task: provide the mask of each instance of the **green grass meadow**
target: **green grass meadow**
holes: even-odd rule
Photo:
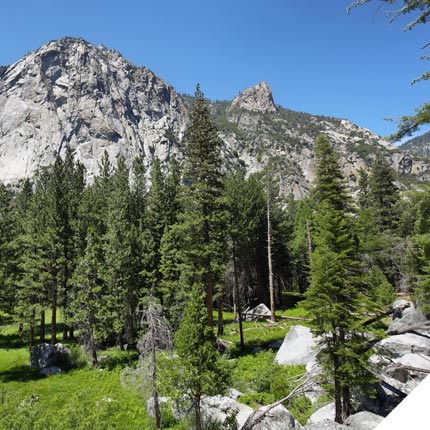
[[[29,351],[19,337],[17,324],[10,323],[2,326],[0,330],[0,429],[11,430],[141,430],[153,428],[153,421],[147,416],[145,400],[139,387],[124,387],[121,383],[121,374],[125,367],[135,367],[138,363],[138,353],[134,351],[121,351],[114,349],[107,351],[100,351],[99,356],[107,354],[112,358],[97,369],[92,369],[86,362],[85,356],[78,357],[79,367],[59,375],[43,376],[29,367]],[[277,324],[271,324],[265,321],[243,323],[245,342],[245,350],[240,352],[238,323],[233,322],[233,314],[225,313],[225,332],[221,338],[227,346],[233,367],[233,386],[244,393],[241,400],[253,407],[273,402],[293,388],[292,380],[299,374],[305,372],[303,366],[282,367],[273,362],[277,350],[269,346],[283,339],[291,326],[303,322],[279,318]],[[309,414],[310,406],[302,401],[290,407],[304,420]],[[282,312],[282,316],[304,317],[303,309],[295,308]],[[171,423],[171,429],[184,429],[184,423]],[[79,349],[76,344],[64,342],[76,353]],[[281,317],[281,310],[276,314]]]

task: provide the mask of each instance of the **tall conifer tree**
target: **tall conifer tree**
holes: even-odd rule
[[[348,197],[336,154],[325,136],[321,136],[316,140],[315,153],[317,162],[314,194],[315,206],[315,230],[313,236],[314,250],[312,254],[310,266],[311,284],[306,296],[306,305],[310,313],[313,333],[319,336],[322,349],[320,360],[326,375],[332,380],[335,403],[335,420],[340,423],[350,414],[350,404],[351,388],[366,376],[365,355],[360,355],[357,343],[360,335],[360,291],[358,287],[358,278],[357,264],[354,258],[355,249],[352,231],[352,222],[349,214],[350,210]]]
[[[205,289],[209,325],[213,325],[213,304],[215,291],[219,290],[223,274],[227,254],[225,233],[226,217],[222,200],[223,180],[221,150],[222,142],[218,135],[218,130],[212,121],[207,103],[203,93],[197,85],[194,104],[190,114],[190,123],[186,133],[185,142],[185,153],[186,157],[184,178],[186,183],[185,192],[185,210],[182,221],[187,228],[190,239],[190,245],[186,252],[186,257],[196,276],[200,278]]]

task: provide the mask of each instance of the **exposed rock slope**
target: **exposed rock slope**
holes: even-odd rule
[[[0,68],[0,181],[15,182],[24,177],[31,177],[39,166],[50,164],[57,153],[63,154],[67,146],[71,147],[77,159],[83,163],[90,179],[96,174],[102,153],[107,150],[114,164],[119,154],[123,154],[129,162],[139,155],[148,168],[155,156],[167,163],[172,155],[182,156],[181,145],[187,122],[190,97],[179,97],[174,89],[144,67],[136,67],[123,58],[118,52],[88,43],[81,39],[66,38],[46,44],[13,65]],[[396,170],[402,174],[414,174],[425,180],[429,179],[429,167],[424,161],[418,161],[369,131],[344,120],[295,112],[275,105],[269,86],[263,82],[254,87],[246,89],[231,102],[215,102],[211,105],[224,142],[224,154],[229,166],[244,165],[249,173],[259,171],[269,165],[273,176],[279,178],[284,195],[292,192],[297,198],[307,194],[314,178],[313,144],[318,134],[323,132],[328,135],[341,156],[341,162],[352,189],[356,188],[359,168],[370,168],[376,151],[383,151]]]
[[[167,158],[178,149],[177,142],[181,140],[185,126],[186,111],[183,104],[173,88],[168,85],[144,67],[135,67],[124,59],[118,52],[90,44],[81,39],[64,38],[44,45],[5,70],[0,80],[0,180],[8,182],[31,176],[39,165],[49,164],[56,153],[62,153],[68,144],[75,152],[76,156],[86,167],[90,176],[97,171],[98,161],[106,148],[113,160],[121,153],[128,158],[140,156],[149,161],[156,155],[163,159]]]
[[[400,146],[401,149],[415,155],[426,158],[430,158],[430,131],[428,131],[407,141]]]

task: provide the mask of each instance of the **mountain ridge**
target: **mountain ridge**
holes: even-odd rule
[[[178,94],[174,88],[145,67],[133,65],[118,52],[100,45],[96,46],[82,39],[68,37],[50,42],[27,54],[13,65],[0,69],[0,181],[12,183],[33,175],[39,166],[51,164],[56,154],[64,154],[66,146],[70,147],[78,160],[84,164],[90,181],[98,172],[98,162],[106,149],[114,165],[118,156],[123,155],[129,162],[139,156],[149,171],[155,156],[165,165],[172,157],[183,158],[182,143],[188,120],[188,107],[193,97]],[[340,154],[342,169],[353,191],[357,186],[358,171],[362,168],[369,170],[375,152],[382,151],[399,174],[412,174],[423,180],[429,180],[429,167],[427,163],[415,159],[375,134],[346,120],[297,112],[275,105],[270,88],[264,81],[241,92],[231,101],[208,101],[223,140],[223,153],[229,166],[244,166],[248,173],[261,171],[270,164],[274,175],[280,182],[282,193],[301,197],[309,193],[314,176],[313,143],[318,133],[326,133]]]
[[[403,143],[400,147],[403,150],[420,157],[426,158],[430,158],[430,130],[418,136],[416,136]]]

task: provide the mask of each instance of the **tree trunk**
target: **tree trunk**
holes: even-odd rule
[[[348,386],[342,386],[342,419],[344,422],[349,415],[350,415],[351,411],[351,406],[350,391]]]
[[[52,311],[51,332],[51,344],[56,344],[57,342],[57,286],[56,282],[54,282],[52,290]]]
[[[151,369],[152,391],[154,403],[154,408],[156,423],[156,429],[159,430],[161,429],[161,413],[158,393],[157,386],[156,382],[157,382],[156,355],[156,336],[154,324],[154,315],[152,315],[149,321],[151,334],[150,333],[151,356]]]
[[[63,332],[62,337],[63,341],[67,340],[68,338],[68,326],[65,321],[64,323],[63,321]]]
[[[31,313],[29,327],[29,348],[31,351],[31,349],[34,345],[35,322],[35,309],[33,308]]]
[[[239,283],[237,267],[236,258],[236,246],[234,238],[233,241],[233,245],[232,249],[233,257],[234,284],[234,291],[233,289],[234,294],[233,296],[235,303],[234,302],[235,309],[238,314],[239,323],[240,343],[240,351],[243,351],[244,347],[244,341],[242,321],[242,311],[240,302],[240,298]]]
[[[88,325],[90,339],[89,337],[89,348],[91,352],[92,358],[92,362],[93,368],[97,368],[98,366],[98,360],[95,340],[94,335],[93,321],[90,319]]]
[[[339,363],[339,359],[334,354],[333,359],[334,382],[335,412],[335,422],[342,424],[343,423],[342,392],[341,387],[338,375]]]
[[[214,283],[211,275],[207,273],[206,280],[206,304],[208,315],[208,323],[210,327],[214,327],[213,312],[213,299]]]
[[[201,409],[200,405],[201,401],[201,395],[199,394],[195,395],[194,398],[195,406],[194,404],[195,414],[195,421],[196,430],[202,430],[201,413]]]
[[[222,301],[221,296],[220,299],[218,301],[218,317],[217,332],[217,336],[220,336],[224,334],[223,317],[223,312]]]
[[[270,214],[270,188],[268,184],[267,210],[267,232],[268,254],[268,258],[269,280],[270,306],[271,314],[271,321],[276,323],[275,310],[275,294],[273,282],[272,254],[271,250],[272,246],[272,236]]]
[[[40,315],[40,343],[45,343],[46,341],[46,325],[45,310],[41,310]]]

